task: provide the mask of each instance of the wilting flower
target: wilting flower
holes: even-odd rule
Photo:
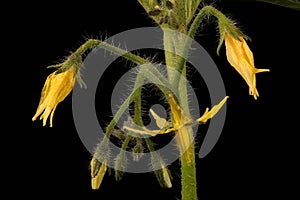
[[[66,98],[68,94],[72,91],[73,88],[75,83],[76,71],[75,66],[70,67],[70,68],[63,72],[56,74],[57,71],[54,72],[50,74],[47,78],[41,93],[41,96],[39,104],[35,114],[32,119],[32,121],[36,120],[37,117],[40,116],[40,120],[43,120],[43,126],[45,126],[48,118],[50,114],[50,126],[51,128],[53,124],[52,124],[54,112],[58,104]]]
[[[159,130],[150,130],[143,126],[141,129],[136,129],[129,126],[123,126],[123,129],[127,130],[134,133],[149,135],[154,136],[158,134],[164,134],[172,132],[176,133],[175,134],[175,140],[177,144],[178,148],[180,152],[185,158],[187,163],[191,163],[191,159],[188,151],[187,150],[189,146],[190,146],[192,142],[192,138],[189,131],[189,127],[201,123],[205,123],[215,115],[218,114],[217,113],[225,103],[229,96],[226,96],[220,103],[216,105],[210,110],[207,108],[204,114],[198,119],[194,121],[191,117],[188,116],[178,104],[171,93],[169,96],[169,101],[171,112],[172,119],[172,123],[167,121],[166,119],[162,118],[158,115],[150,108],[150,112],[154,118],[158,127],[161,129]]]
[[[99,189],[100,186],[102,182],[104,176],[107,170],[107,168],[106,161],[105,161],[102,163],[94,157],[93,157],[90,163],[91,171],[91,186],[93,190]]]
[[[230,35],[231,34],[225,33],[225,42],[227,59],[229,62],[237,71],[243,78],[245,80],[249,87],[249,94],[253,96],[255,100],[259,96],[258,92],[256,88],[256,73],[269,71],[269,69],[259,69],[255,68],[254,63],[254,59],[252,51],[251,51],[246,42],[242,36],[238,36],[239,40],[238,40],[234,38]]]
[[[209,111],[208,107],[204,114],[198,119],[194,122],[189,116],[188,117],[182,109],[177,103],[174,98],[172,94],[169,97],[170,106],[172,114],[173,120],[173,130],[174,128],[176,134],[175,139],[177,143],[178,148],[185,158],[187,163],[190,163],[191,161],[188,149],[192,142],[191,134],[189,132],[189,127],[194,124],[198,122],[202,123],[206,123],[206,121],[212,118],[221,108],[225,103],[228,97],[227,95],[218,105],[216,105]]]

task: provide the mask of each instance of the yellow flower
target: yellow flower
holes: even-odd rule
[[[227,59],[229,62],[237,71],[243,78],[245,80],[249,87],[249,94],[253,96],[255,100],[259,96],[258,92],[256,88],[256,73],[269,71],[269,69],[259,69],[255,68],[254,63],[254,59],[253,54],[242,36],[239,36],[239,40],[236,39],[227,33],[225,33],[225,42]]]
[[[75,82],[75,76],[76,74],[74,65],[67,70],[61,73],[56,74],[56,71],[50,74],[47,78],[41,93],[41,96],[39,104],[35,114],[32,119],[32,122],[36,120],[38,116],[40,116],[40,120],[43,120],[43,126],[45,126],[48,118],[50,114],[50,127],[52,127],[53,115],[56,108],[59,103],[65,99],[67,95],[71,92],[74,86]]]
[[[189,131],[189,128],[194,125],[201,123],[205,123],[215,115],[218,114],[217,113],[225,103],[229,96],[226,96],[220,103],[216,105],[210,110],[207,108],[204,114],[198,119],[194,121],[193,119],[186,114],[178,104],[172,94],[169,94],[169,103],[171,111],[172,117],[172,123],[167,121],[166,119],[162,118],[158,115],[150,108],[150,112],[155,120],[157,125],[161,130],[150,130],[145,127],[140,128],[142,129],[137,129],[127,126],[123,126],[123,129],[135,133],[148,135],[155,136],[159,134],[164,134],[172,132],[176,133],[175,134],[175,140],[177,144],[178,148],[180,152],[185,158],[187,163],[191,163],[191,160],[188,149],[192,142],[192,137]]]
[[[101,163],[100,161],[93,157],[90,163],[91,171],[91,186],[93,190],[99,189],[100,186],[102,182],[104,176],[107,170],[107,167],[106,162]]]
[[[189,127],[199,122],[202,123],[206,123],[206,121],[212,118],[221,108],[225,103],[228,98],[228,96],[227,96],[217,105],[216,105],[209,111],[208,107],[205,112],[200,118],[195,121],[194,121],[188,116],[185,113],[182,109],[177,103],[174,98],[173,95],[169,95],[169,99],[171,111],[173,119],[173,129],[171,130],[175,130],[176,135],[175,139],[179,148],[179,149],[185,158],[187,163],[191,163],[191,160],[188,149],[192,142],[191,135],[189,131]]]

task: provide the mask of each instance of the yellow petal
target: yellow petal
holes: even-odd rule
[[[65,99],[72,90],[74,86],[75,82],[75,67],[72,67],[66,71],[56,75],[53,79],[51,86],[51,92],[53,92],[49,95],[53,95],[51,96],[55,97],[55,104],[57,104]]]
[[[150,112],[153,117],[155,120],[157,127],[160,127],[158,128],[162,129],[167,126],[169,125],[169,123],[166,119],[162,118],[157,114],[155,113],[153,109],[150,109]]]
[[[227,95],[220,103],[214,106],[213,107],[209,112],[209,109],[207,108],[204,114],[198,119],[196,121],[203,123],[204,123],[208,122],[206,121],[210,119],[217,114],[217,113],[225,103],[229,97]]]
[[[186,124],[191,123],[193,122],[192,118],[191,118],[188,116],[186,114],[178,104],[175,99],[173,95],[171,94],[169,94],[169,103],[171,111],[173,122],[173,127],[178,130],[180,127],[185,125]]]
[[[155,135],[160,134],[164,134],[165,132],[161,130],[150,130],[145,127],[143,127],[140,129],[133,128],[125,125],[123,126],[123,130],[126,130],[132,133],[143,135],[157,136]]]
[[[50,127],[54,126],[53,125],[53,116],[57,106],[55,106],[52,111],[50,117]]]
[[[169,94],[169,103],[171,111],[173,123],[173,127],[176,129],[178,129],[180,126],[182,120],[181,119],[182,115],[181,117],[181,109],[179,105],[177,103],[173,95],[171,94]]]
[[[44,110],[46,106],[46,104],[45,100],[49,92],[50,85],[52,78],[54,74],[55,73],[51,73],[47,78],[43,87],[41,94],[41,96],[38,107],[35,114],[32,119],[32,121],[35,121],[37,117],[41,115],[41,114]]]
[[[46,107],[45,111],[43,113],[40,117],[40,120],[43,120],[43,126],[45,126],[48,118],[51,113],[52,108],[50,107]]]
[[[254,63],[254,59],[253,54],[243,37],[239,37],[240,41],[232,37],[228,34],[225,34],[225,39],[226,53],[227,59],[231,66],[235,68],[235,69],[242,77],[245,81],[249,87],[249,94],[252,95],[256,100],[258,96],[259,96],[256,87],[256,73],[270,71],[267,69],[259,69],[255,68]]]
[[[193,120],[189,117],[188,117],[177,103],[173,95],[171,93],[169,96],[169,100],[171,111],[173,122],[173,128],[178,131],[176,131],[176,133],[175,140],[179,149],[181,154],[184,156],[187,163],[191,163],[191,159],[189,154],[187,150],[192,143],[192,136],[190,135],[189,128],[189,127],[185,125],[193,122]]]

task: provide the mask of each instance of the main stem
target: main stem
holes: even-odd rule
[[[191,44],[191,40],[180,41],[176,38],[176,34],[169,34],[169,31],[164,31],[164,47],[169,51],[165,51],[166,65],[173,70],[168,70],[169,79],[170,83],[173,88],[178,88],[178,92],[182,109],[189,115],[189,110],[187,90],[186,77],[186,59],[182,58],[186,56]],[[195,146],[194,141],[188,148],[186,153],[188,153],[191,161],[192,162],[188,163],[184,156],[181,156],[181,180],[182,188],[181,190],[182,200],[197,200],[197,189],[196,174],[195,151]],[[193,39],[198,28],[205,16],[209,15],[213,15],[220,20],[226,23],[227,18],[218,10],[211,6],[204,6],[196,16],[191,25],[189,31],[185,34],[192,39]],[[189,128],[190,137],[194,137],[193,136],[192,128]],[[176,52],[176,49],[180,49],[182,52]],[[180,77],[178,77],[178,73],[180,73]],[[183,57],[178,56],[179,55],[183,55]],[[184,46],[177,46],[182,45]]]
[[[189,155],[191,162],[189,163],[188,164],[184,156],[181,156],[181,169],[182,192],[181,190],[182,196],[182,200],[197,200],[197,184],[196,173],[195,152],[195,146],[193,141],[185,152]],[[187,113],[189,114],[189,107],[188,103],[187,86],[186,79],[181,79],[179,82],[180,97],[182,109]],[[191,127],[189,127],[188,130],[189,138],[193,137],[193,131]],[[186,77],[186,67],[185,65],[182,71],[182,77]]]
[[[175,51],[177,42],[177,45],[179,41],[176,42],[176,34],[169,34],[169,31],[164,31],[164,45],[165,49],[169,49],[165,53],[165,59],[170,83],[173,89],[177,88],[180,100],[180,104],[185,112],[189,115],[188,97],[187,93],[186,76],[186,63],[179,61]],[[181,196],[182,200],[197,200],[197,188],[196,173],[195,154],[194,143],[192,143],[187,150],[186,150],[190,157],[190,162],[188,163],[183,154],[180,159],[181,163]],[[189,134],[191,138],[193,136],[191,127],[189,130]],[[178,67],[177,64],[182,64],[183,66]],[[178,71],[174,69],[179,69],[181,68],[182,70],[178,72]],[[181,76],[178,77],[178,73],[181,73]]]
[[[181,184],[182,188],[181,190],[182,200],[197,200],[197,187],[196,176],[196,172],[195,155],[194,144],[193,142],[187,150],[187,153],[190,155],[191,163],[187,163],[185,157],[183,156],[181,156]]]

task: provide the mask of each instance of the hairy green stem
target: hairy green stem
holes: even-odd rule
[[[181,192],[182,200],[197,200],[197,184],[196,173],[195,152],[195,146],[193,141],[187,149],[186,152],[189,156],[192,162],[188,163],[184,156],[181,156],[180,160],[181,160],[182,189]],[[187,85],[186,80],[185,78],[181,78],[179,82],[179,88],[180,92],[179,94],[181,106],[185,113],[189,114],[189,108],[187,90]],[[193,131],[191,127],[189,127],[188,130],[188,136],[189,138],[193,138]],[[182,77],[186,77],[186,68],[185,65],[182,71]]]
[[[99,47],[103,48],[123,57],[141,66],[139,68],[139,72],[136,78],[135,84],[131,94],[128,97],[120,107],[109,124],[106,129],[105,137],[103,139],[96,147],[94,155],[95,157],[99,157],[99,156],[108,143],[109,138],[117,122],[131,103],[135,100],[135,118],[134,120],[137,125],[143,126],[141,107],[141,87],[143,84],[145,78],[149,79],[152,83],[158,83],[157,85],[164,93],[167,96],[170,92],[168,89],[168,82],[164,76],[151,64],[147,60],[133,54],[124,50],[106,43],[93,40],[89,40],[86,44],[82,45],[82,48],[76,52],[79,53],[84,53],[84,50],[87,50],[93,44],[98,44]],[[128,143],[124,141],[122,148],[127,148]],[[131,139],[127,137],[126,139]],[[139,138],[136,139],[140,140]]]
[[[140,86],[142,82],[147,77],[151,80],[153,80],[153,77],[157,77],[155,75],[153,76],[146,73],[141,70],[135,83],[136,93],[135,103],[134,110],[134,120],[137,125],[142,127],[144,124],[142,118],[142,110],[141,101],[142,97],[141,94],[142,88],[137,86]],[[159,183],[162,187],[169,187],[170,183],[164,179],[163,172],[162,168],[160,170],[163,161],[162,160],[155,150],[152,142],[149,138],[145,138],[146,144],[150,152],[152,165],[154,169],[159,168],[159,169],[154,171],[154,172]],[[137,143],[140,142],[141,144],[142,139],[140,138],[136,138]]]
[[[120,181],[122,179],[124,170],[126,169],[127,165],[127,158],[125,153],[128,146],[129,142],[132,138],[132,136],[131,135],[127,135],[125,139],[122,144],[120,152],[116,158],[115,165],[115,177],[116,181]]]
[[[84,54],[87,50],[95,47],[97,46],[102,42],[99,40],[94,39],[90,39],[88,40],[75,51],[76,56],[77,55],[81,55],[80,56]]]
[[[190,163],[187,163],[185,158],[184,157],[183,155],[181,158],[181,176],[182,188],[181,192],[182,200],[197,200],[197,187],[196,172],[195,153],[194,144],[193,142],[187,150],[186,150],[189,155],[190,155],[191,161]],[[193,130],[189,130],[190,133]]]
[[[180,50],[181,51],[176,53],[183,56],[177,56],[177,62],[176,69],[180,74],[185,66],[186,58],[188,57],[188,53],[191,46],[191,44],[200,25],[202,21],[207,15],[212,14],[219,18],[224,17],[225,17],[222,13],[213,7],[211,6],[206,6],[201,9],[192,22],[192,24],[191,24],[186,37],[185,40],[181,41],[184,43],[180,49]],[[178,85],[179,78],[175,78],[174,81],[172,85]]]
[[[164,44],[167,51],[165,55],[166,61],[167,66],[173,69],[168,71],[169,79],[171,84],[173,88],[179,88],[179,97],[181,105],[184,111],[189,115],[189,110],[186,79],[186,61],[187,55],[191,45],[192,40],[195,36],[197,30],[204,17],[208,15],[208,14],[212,14],[219,18],[224,15],[214,8],[210,6],[206,6],[200,10],[192,23],[184,40],[181,40],[180,34],[170,34],[169,30],[164,30]],[[181,155],[181,177],[182,191],[181,189],[182,200],[197,200],[197,184],[196,175],[195,152],[195,147],[193,142],[188,149],[186,153],[188,153],[191,159],[191,163],[187,163],[186,159]],[[192,132],[192,128],[189,128],[188,135],[189,133],[189,138],[193,136]],[[176,69],[174,72],[174,67]]]
[[[178,88],[180,104],[185,112],[189,115],[189,110],[186,80],[186,64],[185,66],[186,60],[181,56],[177,55],[182,52],[177,53],[176,51],[172,51],[173,56],[166,56],[166,62],[168,67],[168,75],[172,78],[170,79],[172,88]],[[181,183],[182,187],[181,192],[182,200],[197,200],[197,184],[196,175],[195,156],[194,143],[192,143],[188,149],[186,153],[188,153],[190,158],[191,158],[189,164],[183,155],[182,155],[180,159],[181,163]],[[165,45],[169,50],[171,45],[176,49],[175,43],[169,43],[170,39],[165,41]],[[167,31],[165,31],[165,37],[171,37],[175,35],[176,38],[173,37],[173,39],[178,39],[177,34],[167,34]],[[175,61],[176,65],[170,66],[167,64],[174,62],[173,58],[177,58]],[[192,130],[190,127],[188,132],[189,136],[186,137],[192,137]],[[176,48],[180,51],[184,50],[180,47]]]
[[[197,200],[197,187],[196,174],[195,151],[194,141],[187,150],[187,152],[190,156],[192,162],[188,164],[182,155],[181,160],[182,186],[182,190],[181,192],[182,196],[182,200]],[[229,20],[218,10],[211,6],[204,6],[199,12],[194,19],[189,29],[187,34],[187,38],[184,42],[183,48],[181,53],[186,58],[192,42],[195,36],[196,32],[202,21],[207,15],[213,15],[217,18],[223,22],[227,23]],[[173,81],[172,85],[179,85],[180,91],[180,98],[182,107],[185,112],[189,113],[189,109],[186,84],[186,79],[181,78],[181,79]],[[182,76],[186,77],[186,59],[177,59],[177,71],[181,72]],[[192,130],[190,126],[189,131],[190,137],[193,137]]]

